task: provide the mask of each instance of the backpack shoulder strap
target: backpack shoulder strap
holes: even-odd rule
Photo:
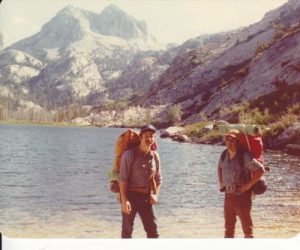
[[[131,165],[132,164],[133,165],[137,157],[138,152],[137,147],[134,147],[130,150],[132,150],[133,158]]]
[[[221,158],[222,163],[225,159],[227,151],[227,149],[226,149],[222,152],[221,157]]]
[[[152,150],[153,155],[157,166],[159,165],[158,162],[158,156],[156,151]]]
[[[157,184],[155,178],[158,172],[159,165],[158,162],[158,156],[156,151],[152,150],[151,151],[155,160],[156,168],[156,169],[155,173],[151,176],[150,183],[150,187],[151,193],[156,194],[157,192]]]
[[[238,151],[238,157],[239,163],[242,169],[243,168],[245,167],[245,157],[244,159],[245,152],[243,150],[239,150],[241,151]]]

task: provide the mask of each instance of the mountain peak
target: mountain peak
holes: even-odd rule
[[[75,12],[80,10],[80,9],[69,4],[70,5],[68,5],[62,9],[57,13],[57,16],[69,14],[74,14]]]
[[[97,29],[99,33],[109,36],[115,36],[120,37],[127,40],[139,38],[145,39],[148,35],[147,26],[144,21],[139,21],[134,18],[115,5],[111,4],[104,8],[98,17]]]
[[[108,14],[114,13],[121,14],[119,13],[126,14],[124,11],[115,5],[113,4],[109,4],[111,5],[106,6],[103,10],[101,14],[106,13],[110,13]]]

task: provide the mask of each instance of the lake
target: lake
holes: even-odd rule
[[[114,147],[115,140],[124,129],[43,126],[25,125],[0,125],[0,197],[0,230],[5,237],[40,238],[120,238],[121,218],[120,206],[114,194],[110,192],[107,174],[113,163]],[[158,149],[161,159],[163,178],[163,185],[156,210],[159,226],[159,232],[162,238],[223,238],[223,193],[218,192],[217,163],[224,146],[176,143],[170,140],[158,138]],[[265,238],[292,238],[300,232],[300,157],[273,151],[265,153],[265,159],[272,172],[265,174],[268,184],[268,191],[260,196],[256,196],[253,202],[254,237]],[[137,238],[146,237],[140,220],[137,216],[133,236]],[[236,237],[244,237],[238,221]]]

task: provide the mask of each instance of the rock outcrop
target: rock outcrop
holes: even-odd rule
[[[110,111],[104,111],[106,110],[100,111],[92,108],[89,115],[79,119],[75,119],[71,122],[79,124],[85,123],[96,126],[103,127],[138,127],[144,124],[150,123],[155,124],[157,123],[156,118],[159,114],[161,119],[165,119],[164,114],[165,106],[158,106],[151,108],[144,108],[139,106],[137,107],[132,107],[125,110],[119,111],[112,110]]]
[[[287,153],[295,155],[300,155],[300,144],[290,144],[286,145],[286,149],[285,147]]]
[[[273,142],[271,146],[275,149],[283,149],[286,145],[291,144],[295,144],[299,143],[300,145],[300,122],[295,122],[294,124],[282,132]]]
[[[298,18],[300,11],[300,1],[290,1],[281,7],[266,14],[264,18],[259,22],[234,32],[227,34],[209,47],[210,43],[206,46],[201,46],[175,59],[158,81],[153,84],[148,92],[136,101],[146,106],[150,104],[181,104],[184,119],[186,124],[201,120],[198,113],[202,112],[213,119],[219,118],[222,108],[228,108],[237,104],[247,102],[276,91],[281,83],[291,86],[298,84],[300,77],[300,70],[299,66],[300,58],[298,51],[300,42],[300,26]]]

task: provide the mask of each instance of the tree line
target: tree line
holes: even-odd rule
[[[54,123],[71,122],[73,119],[87,115],[87,112],[82,108],[78,106],[72,106],[66,109],[60,108],[51,111],[43,109],[32,108],[20,109],[22,108],[15,109],[11,107],[8,103],[0,103],[0,121],[18,121],[22,122],[43,123]]]

